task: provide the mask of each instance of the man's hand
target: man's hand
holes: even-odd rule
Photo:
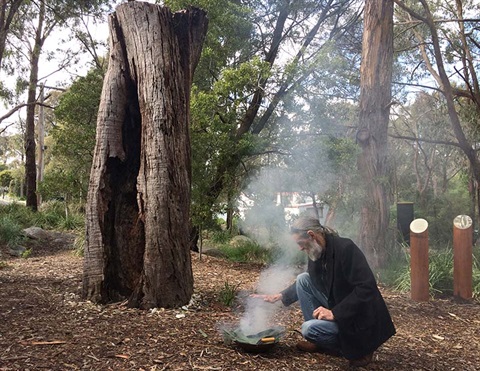
[[[321,306],[314,310],[313,314],[314,318],[322,320],[327,320],[332,321],[334,320],[334,316],[331,310],[328,309]]]
[[[282,294],[280,293],[276,294],[272,294],[270,295],[262,294],[251,294],[250,297],[262,299],[267,302],[272,303],[282,299]]]

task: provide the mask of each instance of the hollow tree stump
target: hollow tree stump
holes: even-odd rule
[[[143,308],[179,306],[188,303],[193,291],[193,279],[189,248],[189,213],[191,174],[189,128],[189,104],[192,76],[199,59],[207,25],[206,13],[193,7],[173,14],[168,8],[142,2],[128,2],[120,5],[109,18],[110,40],[109,66],[105,77],[97,121],[97,136],[88,194],[86,216],[86,242],[83,281],[83,297],[96,302],[106,302],[127,299],[130,306]]]

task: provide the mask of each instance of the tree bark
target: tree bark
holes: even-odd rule
[[[392,63],[393,59],[393,0],[379,1],[367,0],[365,4],[363,41],[361,71],[361,85],[358,141],[362,149],[358,159],[358,167],[364,183],[365,197],[361,212],[361,220],[359,244],[365,253],[370,264],[374,269],[384,265],[386,256],[386,234],[389,222],[388,201],[386,188],[387,170],[387,133],[391,100]]]
[[[143,308],[180,306],[187,303],[193,291],[193,280],[189,248],[190,161],[189,120],[189,104],[192,76],[199,59],[207,25],[206,15],[203,11],[193,8],[172,14],[169,9],[152,4],[139,2],[122,3],[109,18],[110,34],[110,54],[109,67],[105,78],[97,122],[97,139],[87,201],[87,242],[85,253],[83,284],[83,296],[98,303],[127,298],[130,306]]]
[[[40,8],[38,16],[38,26],[36,30],[35,38],[33,48],[30,57],[30,68],[29,85],[27,97],[27,106],[24,147],[25,145],[25,173],[26,195],[26,206],[30,208],[34,211],[38,210],[37,189],[36,149],[35,136],[35,126],[36,92],[38,81],[39,60],[44,41],[43,35],[43,30],[46,10],[44,2],[40,2]]]

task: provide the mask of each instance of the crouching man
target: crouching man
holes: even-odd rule
[[[298,300],[305,320],[302,326],[302,335],[306,340],[298,343],[297,348],[303,351],[342,355],[349,360],[351,367],[365,366],[372,361],[373,353],[377,348],[395,334],[395,328],[386,305],[377,286],[375,278],[361,250],[349,239],[339,237],[334,231],[321,225],[317,218],[303,217],[295,221],[291,229],[291,234],[300,249],[308,255],[308,267],[306,272],[299,275],[293,284],[280,293],[272,295],[251,295],[272,303],[281,300],[286,307]]]

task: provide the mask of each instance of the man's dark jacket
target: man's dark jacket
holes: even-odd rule
[[[320,281],[323,274],[329,304],[339,328],[339,340],[342,353],[348,359],[356,359],[373,352],[383,343],[395,334],[395,329],[386,305],[378,289],[375,278],[364,255],[358,247],[349,239],[331,235],[326,235],[326,246],[325,257],[314,262],[309,259],[307,270],[313,283],[322,292]],[[282,303],[287,306],[298,300],[295,283],[282,292]]]

